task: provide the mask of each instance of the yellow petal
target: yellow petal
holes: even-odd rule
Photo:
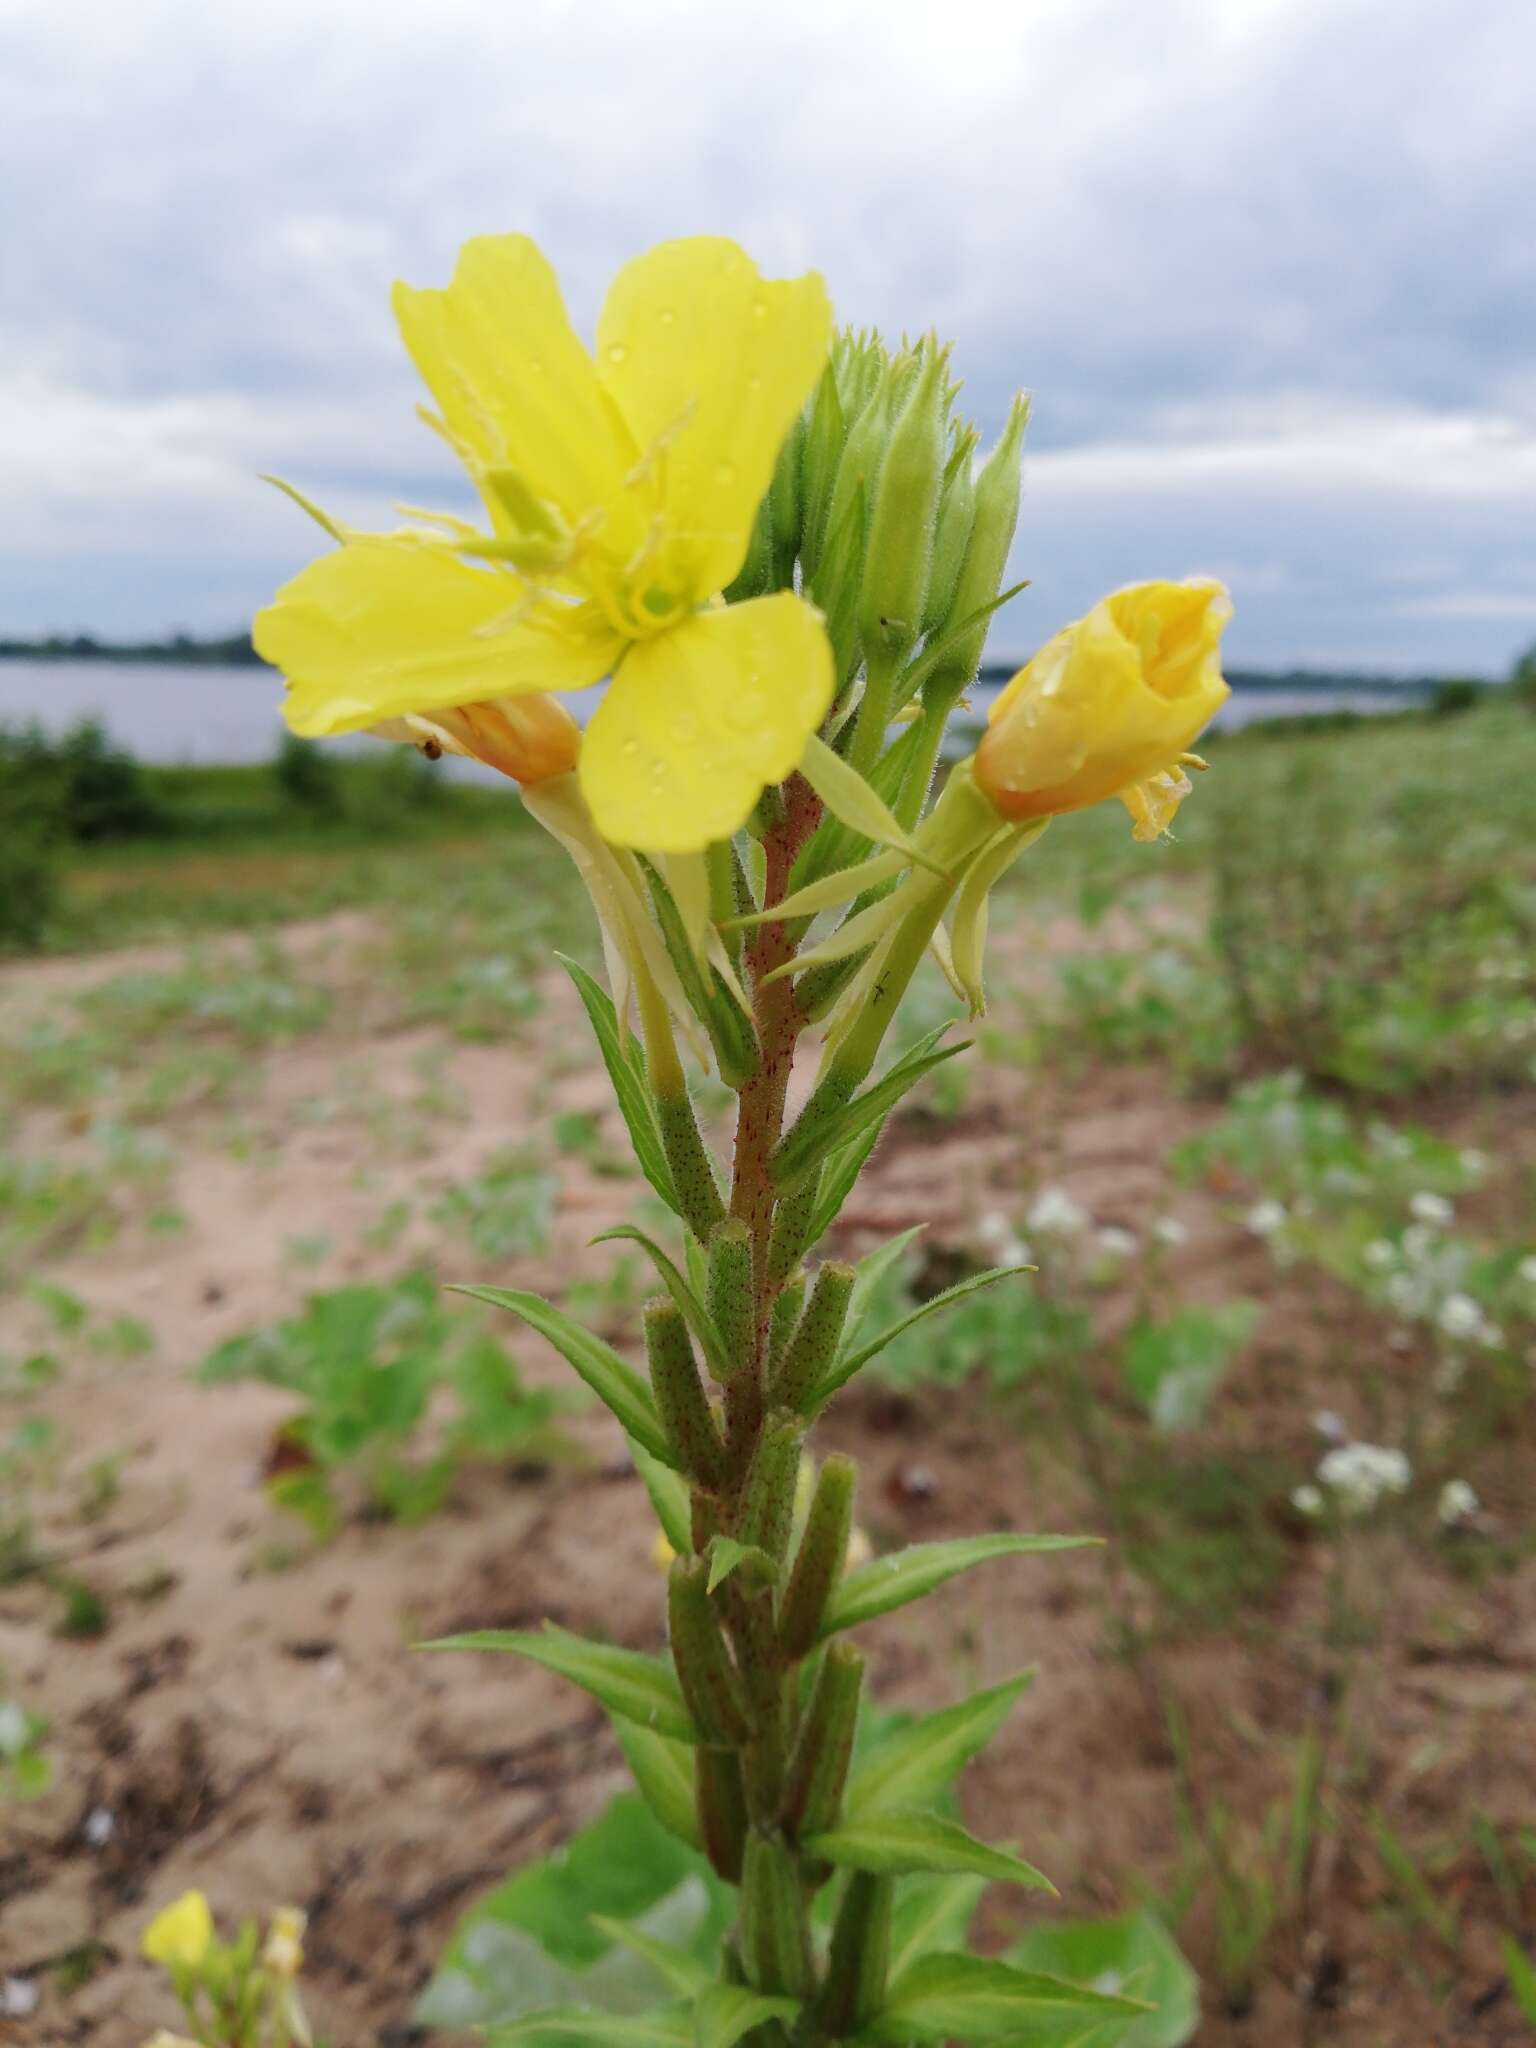
[[[467,566],[447,549],[383,540],[363,540],[321,557],[286,585],[256,619],[252,635],[258,652],[289,680],[284,717],[295,732],[311,736],[364,729],[389,720],[526,692],[583,688],[611,669],[621,642],[586,609],[547,603],[518,614],[527,601],[525,586],[508,575]]]
[[[663,852],[695,852],[742,826],[763,788],[792,772],[830,704],[834,686],[833,659],[819,612],[788,592],[694,615],[676,627],[637,643],[626,654],[584,736],[578,775],[598,830],[613,844]]]
[[[822,370],[831,340],[832,315],[824,284],[814,272],[794,280],[764,280],[744,250],[725,238],[700,237],[663,243],[623,267],[609,290],[598,325],[597,371],[625,418],[644,459],[661,443],[663,511],[694,598],[707,597],[730,583],[744,560],[756,512],[791,424]]]
[[[602,397],[592,358],[571,327],[553,269],[530,238],[520,234],[472,238],[461,249],[451,283],[443,290],[394,286],[393,305],[406,346],[441,409],[451,436],[482,470],[505,468],[519,472],[533,494],[556,505],[570,525],[595,508],[617,505],[635,453]]]
[[[212,1916],[206,1899],[200,1891],[190,1890],[153,1917],[141,1936],[141,1951],[145,1958],[167,1967],[195,1969],[202,1961],[213,1938]]]

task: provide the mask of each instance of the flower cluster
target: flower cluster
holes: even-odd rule
[[[160,2030],[145,2048],[259,2048],[310,2048],[311,2033],[295,1984],[302,1966],[306,1916],[298,1907],[282,1906],[275,1911],[263,1940],[254,1921],[245,1922],[233,1943],[219,1940],[208,1901],[200,1891],[190,1890],[155,1914],[141,1936],[141,1954],[165,1970],[191,2030],[190,2036]]]
[[[1330,1507],[1343,1518],[1356,1519],[1372,1513],[1384,1498],[1405,1494],[1413,1476],[1408,1458],[1398,1450],[1362,1441],[1338,1445],[1326,1452],[1316,1468],[1315,1483],[1298,1487],[1291,1498],[1299,1511],[1315,1517],[1324,1514]]]

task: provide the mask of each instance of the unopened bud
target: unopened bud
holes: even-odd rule
[[[857,1477],[854,1461],[841,1454],[829,1455],[820,1473],[779,1614],[779,1653],[786,1663],[794,1663],[808,1654],[818,1639],[827,1603],[843,1571],[852,1524]]]
[[[1021,396],[1014,400],[1002,435],[984,463],[974,483],[975,506],[969,541],[947,614],[938,630],[951,630],[979,609],[992,603],[1001,589],[1017,522],[1021,487],[1021,449],[1029,415],[1029,402]],[[926,687],[944,698],[955,696],[970,683],[979,665],[990,621],[983,617],[944,652]]]
[[[740,1884],[743,1872],[743,1857],[747,1826],[747,1813],[739,1758],[733,1751],[701,1746],[695,1753],[696,1779],[696,1802],[700,1836],[710,1862],[719,1876],[730,1884]]]
[[[857,1870],[850,1874],[833,1929],[825,1977],[817,2008],[820,2025],[836,2040],[859,2034],[882,2009],[891,1954],[895,1879]]]
[[[723,1362],[729,1364],[731,1376],[751,1366],[755,1345],[751,1234],[746,1224],[738,1218],[727,1218],[716,1226],[709,1241],[706,1294],[706,1307],[720,1338]]]
[[[753,1986],[762,1993],[798,1997],[808,1989],[812,1970],[802,1890],[796,1860],[782,1839],[754,1828],[745,1847],[741,1910],[744,1957]]]
[[[796,419],[780,451],[767,501],[774,560],[774,586],[788,588],[793,586],[793,567],[801,545],[804,498],[803,473],[808,426],[803,411]]]
[[[806,1309],[773,1378],[771,1397],[776,1406],[803,1411],[833,1364],[857,1275],[853,1266],[841,1261],[826,1261],[819,1267]]]
[[[802,1270],[785,1282],[775,1299],[771,1313],[768,1349],[768,1367],[771,1375],[798,1325],[806,1293],[806,1279]]]
[[[732,1663],[707,1590],[708,1566],[704,1558],[675,1559],[668,1575],[668,1628],[674,1664],[684,1699],[705,1743],[740,1748],[751,1735],[751,1722],[741,1684]]]
[[[976,491],[973,460],[977,431],[968,425],[956,429],[956,444],[946,467],[937,520],[928,591],[921,620],[925,634],[937,632],[951,616],[953,601],[970,542],[976,507]]]
[[[784,1801],[785,1824],[798,1838],[829,1832],[837,1825],[855,1738],[864,1668],[863,1654],[850,1642],[837,1638],[826,1649],[792,1755]]]
[[[727,1471],[724,1446],[708,1401],[682,1313],[668,1296],[656,1296],[646,1303],[643,1312],[644,1333],[657,1410],[669,1444],[683,1470],[706,1490],[718,1492],[726,1483]]]
[[[864,646],[872,655],[879,651],[891,662],[899,661],[917,640],[926,606],[936,521],[944,477],[947,397],[947,356],[931,340],[923,345],[915,377],[892,427],[874,491],[862,581],[859,621]]]
[[[796,1414],[771,1415],[762,1431],[747,1480],[738,1537],[745,1544],[758,1546],[777,1562],[783,1559],[790,1534],[805,1425]]]

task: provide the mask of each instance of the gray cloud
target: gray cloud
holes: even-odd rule
[[[1238,600],[1237,659],[1496,668],[1536,633],[1536,241],[1528,231],[1536,142],[1523,91],[1536,57],[1536,21],[1498,0],[1178,0],[1157,8],[1101,1],[788,1],[751,13],[680,0],[439,0],[432,10],[361,0],[90,5],[0,2],[0,629],[222,627],[250,610],[312,550],[305,523],[251,480],[276,467],[357,519],[379,519],[394,496],[442,502],[456,486],[410,412],[416,393],[386,311],[390,280],[445,278],[460,239],[491,227],[527,228],[551,251],[585,320],[615,265],[650,239],[700,229],[737,233],[769,269],[822,268],[846,319],[953,334],[973,410],[992,427],[1016,384],[1037,393],[1028,504],[1015,569],[1036,579],[996,636],[1023,648],[1117,579],[1201,568],[1229,575]]]

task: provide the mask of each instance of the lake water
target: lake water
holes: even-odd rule
[[[44,662],[0,659],[0,725],[33,718],[54,732],[86,716],[98,717],[111,735],[143,760],[159,763],[243,763],[270,758],[280,737],[279,686],[273,674],[259,667],[203,667],[180,665]],[[1215,723],[1232,730],[1256,720],[1347,708],[1367,712],[1397,709],[1417,700],[1414,692],[1384,686],[1380,691],[1237,690]],[[986,691],[973,693],[978,710],[985,704]],[[570,699],[579,715],[583,698]]]

